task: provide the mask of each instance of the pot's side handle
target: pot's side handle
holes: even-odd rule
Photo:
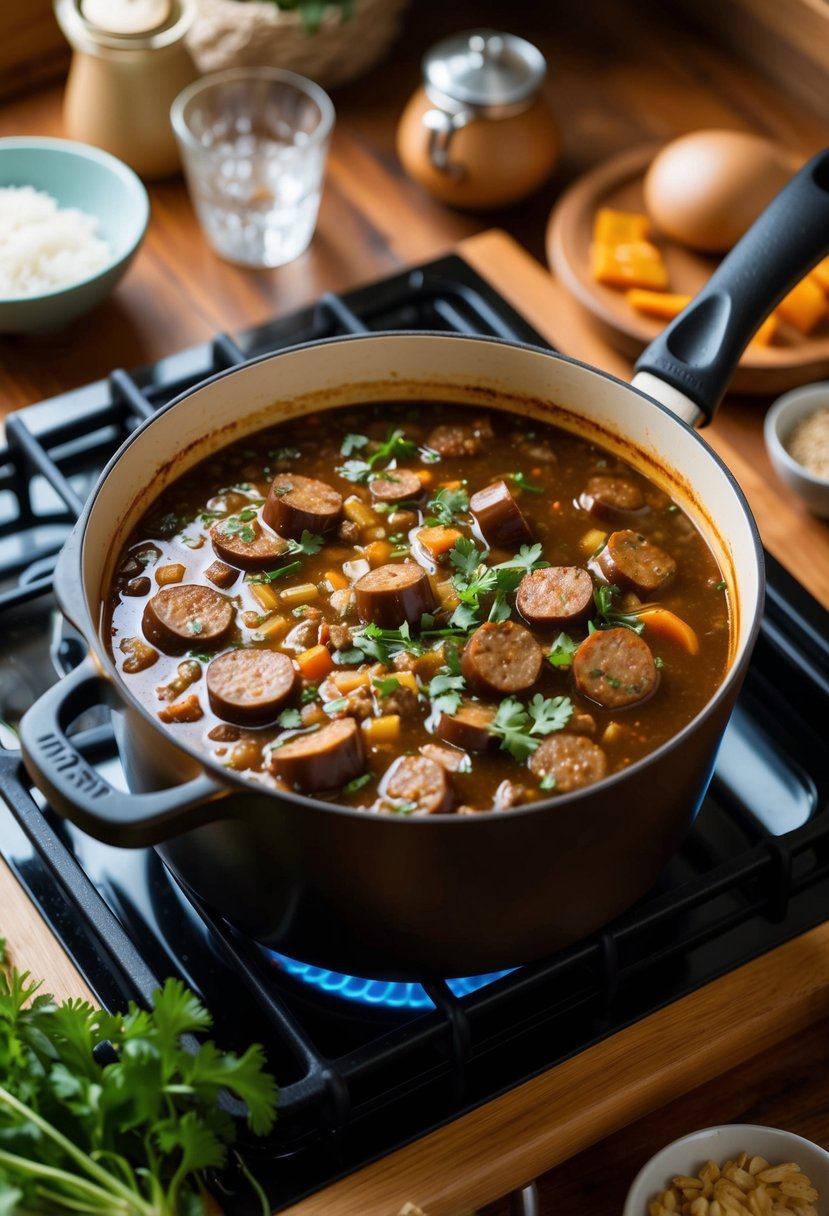
[[[744,349],[763,320],[795,284],[829,251],[829,147],[812,158],[797,172],[720,264],[702,290],[645,350],[636,363],[633,385],[663,401],[658,381],[670,387],[663,402],[671,408],[678,394],[695,405],[705,421],[711,421]]]
[[[224,816],[223,797],[228,788],[206,772],[185,784],[155,793],[127,794],[110,785],[83,757],[66,734],[67,727],[84,711],[102,703],[108,683],[89,657],[70,674],[46,691],[23,717],[20,724],[21,751],[27,771],[55,810],[91,835],[108,844],[131,847],[154,845],[180,832]]]

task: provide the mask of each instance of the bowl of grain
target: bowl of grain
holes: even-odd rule
[[[111,292],[129,266],[142,241],[149,219],[149,201],[145,188],[134,172],[119,160],[102,150],[72,141],[51,138],[17,137],[0,139],[0,333],[21,333],[54,330],[95,307]]]
[[[628,1193],[622,1216],[822,1216],[826,1213],[829,1194],[829,1153],[816,1143],[783,1129],[747,1124],[718,1125],[690,1133],[664,1147],[641,1168]]]
[[[812,513],[829,519],[829,380],[797,388],[778,398],[768,411],[764,425],[765,443],[774,469],[783,482],[798,494]]]

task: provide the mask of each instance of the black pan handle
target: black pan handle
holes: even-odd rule
[[[153,793],[127,794],[110,785],[82,756],[66,733],[67,727],[83,712],[106,701],[108,682],[89,657],[67,676],[47,690],[25,714],[19,726],[23,760],[28,772],[54,809],[92,836],[108,844],[140,848],[157,843],[181,832],[226,816],[223,796],[229,788],[206,771],[184,784]]]
[[[792,178],[720,264],[702,290],[644,351],[635,365],[636,376],[646,373],[664,382],[694,403],[707,423],[711,421],[733,375],[742,352],[761,323],[793,286],[829,251],[829,147],[813,157]],[[644,380],[634,379],[634,386],[658,395]]]

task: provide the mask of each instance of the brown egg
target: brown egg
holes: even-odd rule
[[[681,137],[669,143],[655,156],[646,173],[643,186],[646,209],[655,225],[669,237],[699,251],[717,253],[727,251],[744,233],[796,170],[798,160],[783,148],[760,136],[730,130],[700,130]]]

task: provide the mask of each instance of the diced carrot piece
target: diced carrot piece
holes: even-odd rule
[[[777,314],[803,334],[809,334],[823,317],[826,309],[826,296],[820,283],[812,274],[808,274],[782,299],[775,310]]]
[[[341,695],[345,695],[361,687],[367,686],[370,682],[370,673],[366,670],[360,671],[339,671],[331,673],[330,681]]]
[[[400,714],[388,714],[375,718],[366,719],[362,723],[362,729],[370,744],[380,744],[394,742],[400,737]]]
[[[306,679],[316,682],[325,677],[333,669],[333,660],[329,651],[326,646],[319,644],[299,654],[296,658],[301,673]]]
[[[641,288],[631,288],[626,293],[626,297],[631,306],[637,311],[645,315],[666,320],[672,319],[679,314],[690,301],[692,297],[686,294],[652,291]]]
[[[778,319],[774,312],[763,321],[753,336],[748,345],[759,347],[767,347],[771,342],[778,328]]]
[[[415,471],[422,485],[428,485],[433,479],[433,474],[431,470],[423,468],[415,470]]]
[[[657,635],[682,647],[688,654],[695,655],[699,653],[699,640],[693,628],[671,611],[665,608],[656,606],[645,606],[634,614],[645,621],[645,637]]]
[[[387,562],[393,549],[392,544],[386,540],[377,539],[373,541],[364,548],[363,555],[372,567],[382,565]]]
[[[591,272],[596,281],[605,285],[624,288],[639,287],[662,291],[668,287],[668,272],[660,251],[656,246],[646,241],[636,241],[625,244],[610,244],[603,242],[593,242],[590,249]]]
[[[163,586],[181,582],[185,575],[186,571],[186,566],[177,563],[157,567],[155,571],[155,579],[158,585]]]
[[[204,715],[197,694],[192,694],[186,698],[170,705],[158,712],[159,719],[166,723],[172,723],[193,722],[198,720]]]
[[[420,529],[417,534],[418,541],[432,556],[436,557],[452,548],[462,535],[458,529],[438,525]]]
[[[646,239],[650,231],[650,221],[648,216],[643,213],[622,211],[608,207],[600,207],[595,215],[593,229],[593,240],[610,244],[629,243]]]
[[[332,570],[325,572],[324,579],[331,591],[342,590],[349,586],[347,578],[339,571]]]
[[[829,295],[829,255],[814,267],[810,273],[818,282],[826,293]]]
[[[456,490],[462,488],[462,482],[458,478],[453,480],[447,480],[439,483],[441,489]]]
[[[416,659],[415,664],[415,671],[418,677],[426,684],[438,672],[445,662],[445,657],[442,646],[436,649],[428,651],[424,654]]]

